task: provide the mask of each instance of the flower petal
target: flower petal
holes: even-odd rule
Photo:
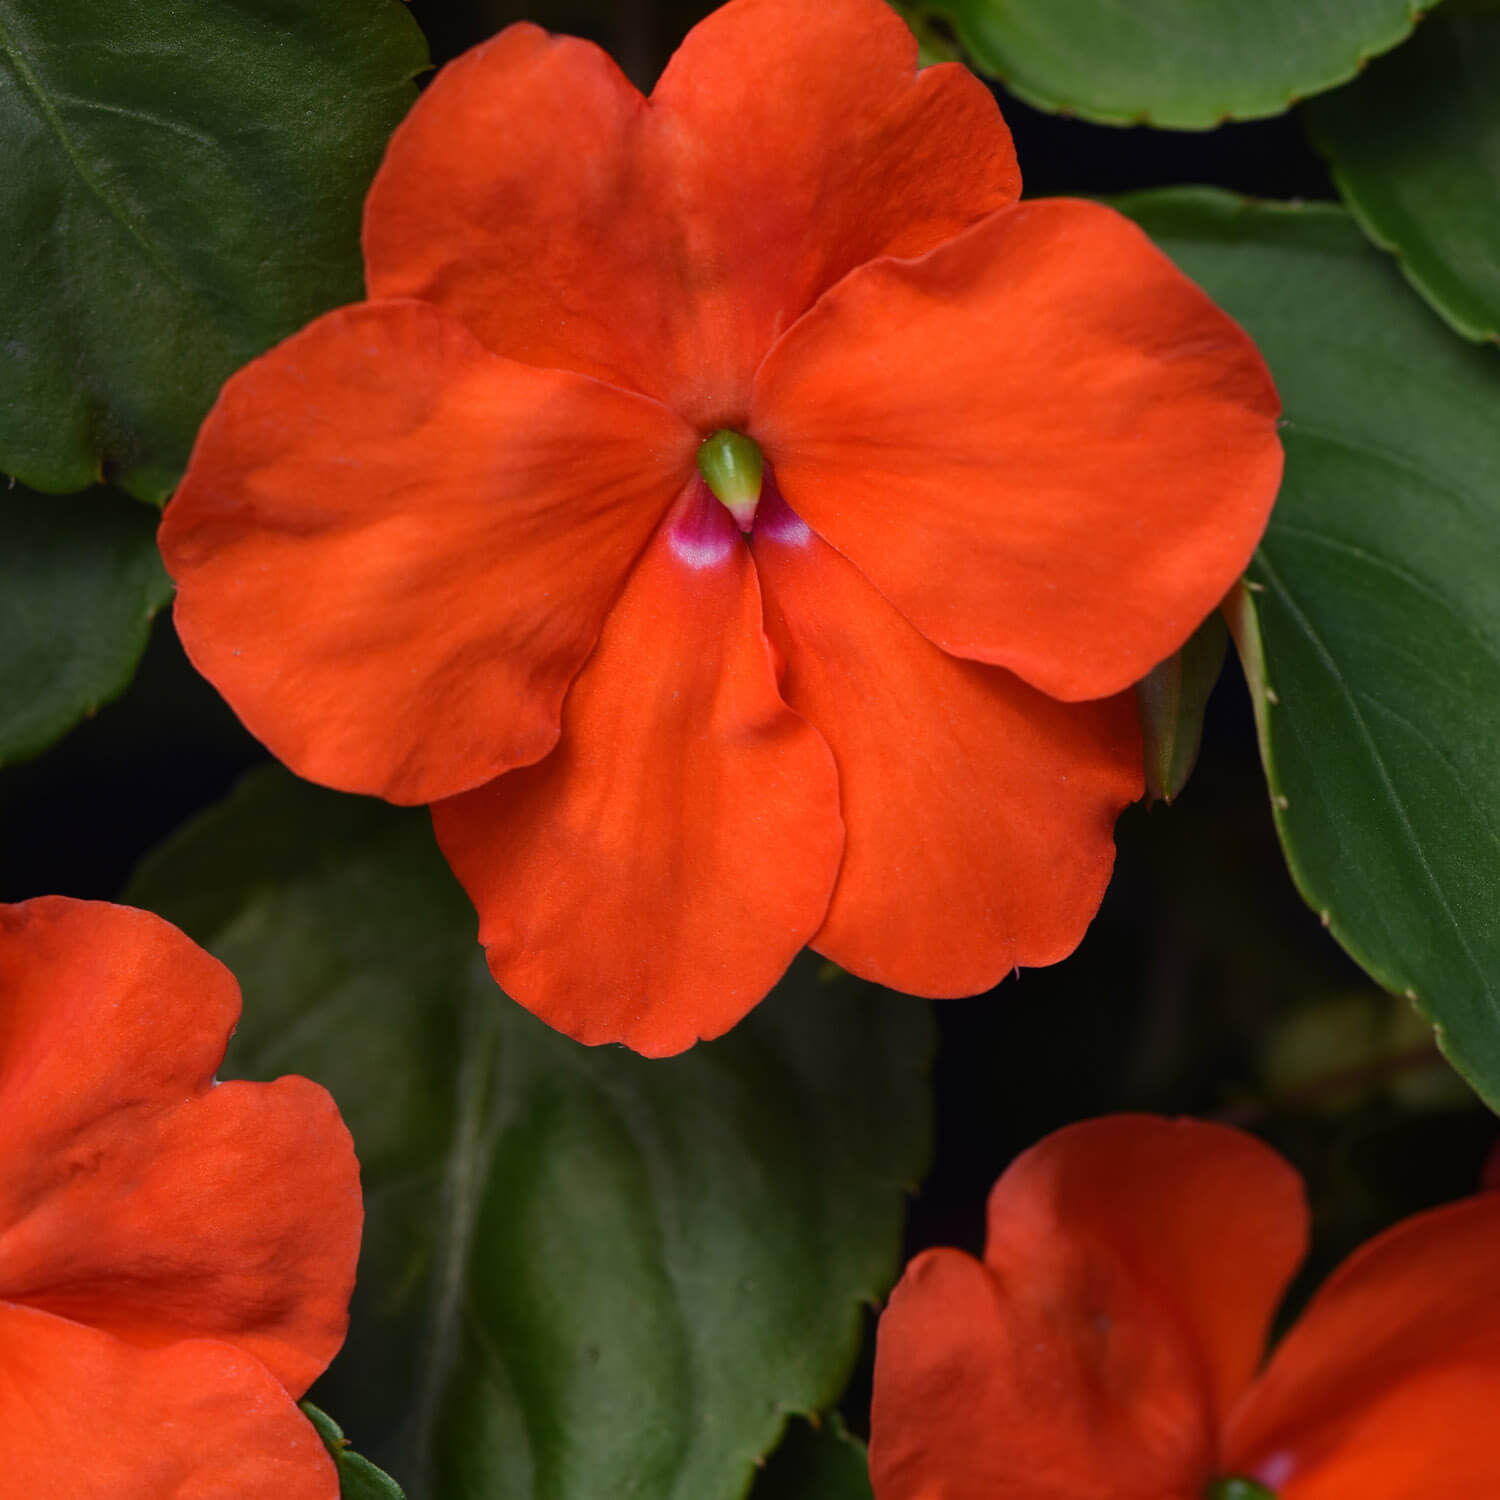
[[[1307,1214],[1298,1176],[1280,1157],[1250,1137],[1222,1126],[1118,1115],[1064,1128],[1015,1160],[992,1190],[984,1265],[947,1250],[920,1257],[906,1273],[879,1328],[871,1454],[879,1500],[984,1500],[1157,1500],[1197,1496],[1217,1468],[1219,1420],[1252,1377],[1273,1307],[1304,1250]]]
[[[26,1303],[147,1347],[194,1336],[224,1339],[252,1353],[296,1396],[326,1367],[344,1337],[362,1222],[358,1170],[349,1136],[327,1091],[303,1079],[215,1085],[212,1078],[239,1010],[239,991],[229,971],[170,925],[147,913],[101,903],[48,898],[0,909],[0,992],[5,998],[0,1054],[0,1300]]]
[[[1051,696],[1072,700],[1107,696],[1127,688],[1183,643],[1242,571],[1267,521],[1282,469],[1275,390],[1251,340],[1123,217],[1097,204],[1044,199],[995,214],[919,260],[868,264],[832,291],[772,350],[757,378],[752,429],[794,510],[858,566],[929,639],[955,654],[1004,666]]]
[[[753,565],[727,514],[697,480],[644,556],[606,625],[597,652],[568,695],[560,746],[548,759],[432,809],[439,843],[480,912],[480,932],[494,976],[512,996],[558,1029],[586,1043],[622,1042],[651,1057],[671,1054],[728,1029],[764,996],[824,918],[842,844],[836,773],[826,743],[779,698]]]
[[[980,1262],[956,1250],[928,1250],[908,1264],[878,1327],[869,1465],[876,1500],[1198,1500],[1211,1440],[1190,1360],[1157,1325],[1128,1306],[1097,1311],[1089,1331],[1054,1326],[1047,1310],[1029,1308],[1026,1282],[1013,1285]]]
[[[1500,1452],[1495,1441],[1494,1424],[1500,1387],[1494,1355],[1474,1363],[1416,1371],[1370,1398],[1367,1405],[1341,1413],[1335,1430],[1321,1435],[1322,1443],[1305,1451],[1303,1463],[1289,1451],[1272,1449],[1261,1457],[1259,1466],[1271,1477],[1282,1476],[1277,1500],[1475,1500],[1500,1494]]]
[[[394,136],[367,203],[364,242],[371,296],[423,296],[463,319],[490,348],[517,359],[581,371],[658,397],[707,430],[743,419],[755,368],[776,337],[847,271],[880,254],[917,255],[1019,195],[1019,175],[1008,133],[989,90],[956,64],[916,71],[917,46],[903,23],[878,0],[732,0],[691,31],[647,103],[598,47],[516,25],[444,68]]]
[[[4,1433],[4,1492],[26,1500],[338,1500],[340,1486],[334,1465],[312,1425],[267,1370],[249,1355],[226,1344],[194,1339],[147,1351],[50,1314],[0,1302],[0,1433]]]
[[[0,1226],[8,1227],[25,1209],[31,1172],[55,1170],[36,1150],[62,1141],[85,1122],[117,1113],[122,1105],[147,1105],[202,1089],[212,1078],[241,1010],[239,987],[227,969],[173,926],[150,913],[108,903],[43,897],[13,905],[0,905],[0,995],[0,1161]]]
[[[1114,863],[1114,819],[1143,789],[1141,745],[1133,702],[1126,697],[1070,706],[1043,696],[1003,670],[949,656],[927,641],[849,564],[785,509],[763,502],[753,548],[767,602],[767,630],[787,661],[781,694],[828,740],[838,767],[847,846],[828,916],[812,945],[848,970],[900,990],[939,997],[977,993],[994,985],[1015,966],[1053,963],[1073,950],[1099,906]]]
[[[1407,1500],[1411,1496],[1474,1496],[1500,1493],[1500,1450],[1493,1439],[1493,1417],[1500,1394],[1500,1285],[1494,1272],[1500,1247],[1500,1197],[1484,1195],[1407,1219],[1363,1246],[1328,1279],[1274,1353],[1270,1365],[1235,1414],[1229,1432],[1229,1461],[1240,1473],[1265,1474],[1285,1500],[1328,1500],[1357,1495],[1363,1500]]]
[[[175,622],[189,655],[261,740],[300,775],[341,788],[416,804],[455,793],[547,754],[556,739],[561,702],[635,559],[693,465],[696,437],[661,405],[591,380],[500,359],[486,351],[463,327],[425,303],[368,303],[329,314],[235,375],[211,412],[161,530],[162,553],[178,585]]]

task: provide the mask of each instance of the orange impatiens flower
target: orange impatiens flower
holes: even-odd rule
[[[984,1261],[950,1249],[925,1252],[909,1265],[879,1325],[870,1453],[876,1500],[1474,1500],[1500,1494],[1500,1446],[1493,1431],[1500,1395],[1500,1196],[1477,1197],[1407,1219],[1365,1245],[1329,1278],[1259,1370],[1272,1315],[1306,1249],[1307,1211],[1300,1179],[1290,1164],[1252,1137],[1224,1126],[1123,1115],[1066,1127],[1017,1159],[992,1190]]]
[[[46,898],[0,908],[0,1495],[29,1500],[338,1500],[339,1477],[314,1428],[294,1404],[343,1343],[362,1220],[358,1170],[349,1136],[328,1093],[304,1079],[216,1084],[214,1074],[240,1010],[238,987],[226,969],[170,925],[147,913],[100,903]]]
[[[367,204],[364,241],[370,302],[328,315],[233,378],[208,420],[161,532],[185,648],[257,736],[304,777],[432,809],[440,846],[476,904],[492,973],[515,998],[573,1037],[667,1055],[727,1029],[761,998],[805,943],[857,974],[925,996],[970,994],[1072,951],[1097,908],[1113,864],[1113,820],[1143,789],[1138,724],[1127,689],[1185,641],[1248,562],[1280,481],[1276,393],[1251,342],[1121,216],[1088,202],[1017,203],[1020,173],[993,96],[961,66],[917,69],[915,41],[881,0],[733,0],[691,32],[647,100],[596,47],[517,24],[443,70],[394,137]]]

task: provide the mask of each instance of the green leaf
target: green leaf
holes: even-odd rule
[[[751,1500],[873,1500],[865,1446],[846,1432],[836,1415],[828,1423],[816,1428],[801,1420],[789,1424],[786,1437],[757,1480]]]
[[[1472,339],[1500,339],[1500,7],[1467,10],[1451,3],[1421,27],[1411,43],[1369,69],[1356,83],[1317,102],[1308,117],[1314,140],[1330,161],[1338,188],[1367,234],[1383,248],[1394,251],[1410,282],[1457,331]]]
[[[0,280],[5,359],[0,364],[0,469],[51,493],[82,489],[104,476],[136,497],[161,503],[176,483],[198,424],[230,372],[328,307],[362,296],[358,232],[362,199],[389,134],[416,96],[412,80],[425,64],[425,44],[398,0],[0,0],[0,130],[7,152],[0,207],[11,252]]]
[[[156,512],[104,489],[65,498],[39,496],[20,486],[0,487],[0,766],[36,754],[127,687],[146,645],[151,618],[171,597],[171,585],[161,565],[155,542]]]
[[[926,7],[918,0],[886,0],[907,23],[918,43],[919,50],[918,65],[923,68],[943,62],[961,60],[960,50],[950,35],[945,35],[926,12]]]
[[[1208,129],[1228,119],[1267,117],[1285,112],[1296,99],[1328,89],[1354,76],[1367,58],[1400,44],[1430,0],[1123,0],[928,0],[927,9],[949,17],[975,66],[1000,78],[1010,91],[1034,106],[1108,124],[1145,123],[1183,129]]]
[[[1141,194],[1121,204],[1257,339],[1276,377],[1286,407],[1287,476],[1272,521],[1231,618],[1250,682],[1278,828],[1295,882],[1344,947],[1382,985],[1415,1001],[1435,1025],[1443,1052],[1492,1107],[1500,1106],[1500,591],[1500,362],[1490,350],[1461,343],[1413,297],[1395,270],[1337,207],[1256,206],[1210,190]]]
[[[1185,786],[1197,761],[1208,701],[1221,673],[1229,639],[1222,614],[1215,610],[1178,652],[1155,668],[1135,689],[1142,728],[1147,793],[1151,798],[1171,803]]]
[[[390,1476],[350,1449],[342,1430],[330,1417],[310,1402],[303,1401],[299,1407],[311,1421],[336,1464],[339,1476],[341,1500],[405,1500],[402,1490]]]
[[[369,1215],[349,1344],[316,1396],[357,1422],[360,1442],[415,1498],[738,1500],[791,1413],[821,1410],[838,1397],[859,1347],[862,1303],[883,1294],[898,1268],[903,1193],[917,1182],[927,1157],[930,1008],[804,963],[729,1037],[656,1062],[617,1048],[587,1049],[549,1030],[495,989],[475,944],[475,916],[437,853],[424,815],[313,789],[274,769],[251,777],[232,799],[168,845],[140,874],[129,899],[163,913],[221,956],[243,982],[247,1005],[227,1066],[244,1077],[301,1071],[331,1088],[355,1134]]]

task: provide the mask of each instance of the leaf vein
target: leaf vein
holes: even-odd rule
[[[1425,469],[1418,460],[1387,446],[1352,437],[1333,429],[1307,423],[1298,417],[1289,424],[1288,432],[1366,458],[1377,458],[1419,481],[1432,490],[1460,504],[1463,508],[1492,526],[1495,521],[1490,495],[1478,490],[1472,492],[1463,488],[1450,478],[1438,476]]]
[[[1440,746],[1415,722],[1383,700],[1370,693],[1359,695],[1369,706],[1399,724],[1428,749],[1431,754],[1450,771],[1456,783],[1462,788],[1465,779],[1461,770],[1447,751]],[[1500,830],[1491,822],[1484,805],[1468,797],[1466,803],[1466,812],[1472,817],[1500,856]]]
[[[1499,668],[1500,649],[1466,616],[1454,609],[1451,597],[1432,585],[1427,580],[1392,561],[1344,539],[1312,528],[1284,522],[1277,529],[1281,536],[1297,537],[1332,550],[1341,552],[1401,581],[1440,608],[1445,615],[1457,621],[1463,630]]]
[[[173,289],[186,298],[193,299],[193,293],[180,279],[169,262],[140,227],[132,219],[125,207],[91,171],[67,131],[62,118],[46,91],[42,80],[4,25],[0,22],[0,49],[26,92],[31,95],[40,114],[47,123],[80,180],[135,242],[152,266]]]

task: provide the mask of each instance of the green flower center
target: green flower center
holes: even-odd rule
[[[1214,1481],[1205,1492],[1204,1500],[1278,1500],[1273,1491],[1255,1480],[1241,1477],[1229,1477]]]
[[[697,458],[698,468],[713,495],[729,510],[742,531],[750,531],[762,489],[763,459],[760,447],[752,438],[724,428],[712,434],[700,446]]]

